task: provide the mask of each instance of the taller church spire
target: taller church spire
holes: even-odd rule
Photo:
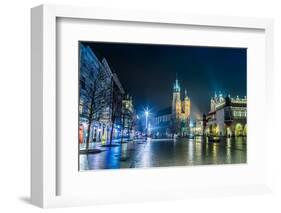
[[[180,86],[178,81],[177,74],[176,75],[176,79],[174,85],[174,89],[173,87],[174,91],[175,92],[180,92]]]

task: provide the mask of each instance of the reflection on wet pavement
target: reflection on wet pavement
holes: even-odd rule
[[[134,168],[162,167],[175,166],[201,165],[218,164],[235,164],[246,163],[247,161],[246,138],[241,137],[235,138],[222,138],[218,143],[212,143],[202,139],[202,137],[197,137],[193,139],[181,138],[176,140],[168,139],[152,139],[133,141],[126,143],[115,143],[119,146],[111,147],[104,147],[99,143],[95,143],[91,144],[91,148],[100,149],[101,153],[85,154],[80,154],[80,171],[88,170],[103,169]]]

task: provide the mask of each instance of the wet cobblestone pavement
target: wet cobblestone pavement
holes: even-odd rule
[[[122,143],[114,142],[118,146],[108,147],[104,146],[100,143],[93,143],[89,146],[93,149],[99,150],[99,152],[88,154],[80,154],[80,171],[102,169],[136,168],[162,167],[175,166],[209,165],[212,164],[239,164],[247,162],[246,138],[241,137],[235,138],[221,138],[220,142],[215,143],[203,141],[202,137],[197,137],[193,139],[181,138],[176,140],[168,139],[152,139],[131,141],[127,143]]]

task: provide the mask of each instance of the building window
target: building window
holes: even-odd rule
[[[80,100],[79,108],[79,112],[81,115],[83,108],[83,100]]]

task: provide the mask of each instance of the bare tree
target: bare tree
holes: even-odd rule
[[[115,86],[113,78],[112,77],[111,88],[112,88],[111,95],[111,123],[110,140],[110,145],[112,145],[113,137],[114,126],[118,120],[119,119],[121,119],[122,113],[122,95],[116,86]]]
[[[85,86],[83,90],[83,101],[84,99],[83,108],[84,108],[82,114],[84,118],[86,118],[87,122],[87,126],[86,147],[86,151],[89,151],[89,146],[91,134],[91,128],[94,120],[98,121],[102,115],[104,110],[108,104],[108,102],[106,98],[106,95],[111,87],[106,84],[106,76],[101,72],[103,71],[99,71],[91,83]]]
[[[134,127],[135,123],[134,124],[136,117],[135,119],[134,112],[130,111],[132,109],[127,108],[126,104],[122,103],[121,118],[122,125],[121,134],[121,142],[123,142],[123,136],[124,130],[127,130],[128,135],[128,139],[130,139],[131,134]]]

